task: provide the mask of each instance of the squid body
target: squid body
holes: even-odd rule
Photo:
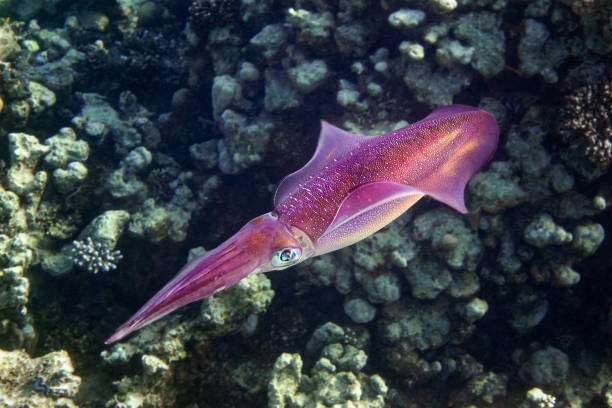
[[[426,194],[463,213],[467,212],[464,202],[464,189],[471,176],[492,158],[498,143],[498,127],[493,115],[476,108],[459,104],[439,108],[421,121],[379,136],[369,137],[353,134],[323,122],[317,148],[313,157],[304,167],[288,176],[280,183],[274,197],[274,210],[251,220],[235,234],[216,248],[191,261],[164,287],[106,341],[109,345],[183,305],[214,294],[233,285],[250,274],[288,268],[310,258],[348,246],[374,233],[402,214]]]

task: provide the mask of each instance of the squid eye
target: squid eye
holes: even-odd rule
[[[301,250],[296,247],[286,247],[278,250],[273,254],[272,264],[277,267],[282,267],[289,266],[295,263],[300,259],[301,255]]]

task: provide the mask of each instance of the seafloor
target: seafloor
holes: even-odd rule
[[[219,407],[500,408],[612,407],[612,244],[610,240],[612,197],[612,3],[601,0],[0,0],[0,407]],[[425,198],[385,230],[353,246],[284,271],[251,276],[229,290],[183,308],[111,347],[102,342],[185,264],[190,250],[211,249],[255,216],[270,210],[275,184],[308,160],[315,147],[321,119],[356,133],[378,134],[420,119],[436,107],[453,103],[476,105],[494,114],[500,125],[500,145],[492,161],[470,181],[466,193],[467,215]]]

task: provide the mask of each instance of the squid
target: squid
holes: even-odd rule
[[[468,212],[464,203],[464,189],[471,177],[491,159],[497,147],[499,132],[495,118],[488,112],[466,105],[452,105],[439,108],[420,121],[378,136],[362,136],[348,132],[323,121],[316,151],[308,163],[281,181],[274,195],[274,210],[251,220],[236,233],[216,248],[192,260],[168,283],[105,341],[111,344],[182,306],[215,294],[233,285],[250,274],[285,269],[311,258],[351,245],[375,233],[406,211],[424,196],[429,196],[463,213]]]

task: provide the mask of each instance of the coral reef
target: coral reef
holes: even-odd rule
[[[483,406],[531,408],[612,406],[610,271],[612,100],[610,69],[612,4],[602,0],[425,0],[421,1],[315,0],[202,0],[32,1],[0,0],[0,255],[0,349],[0,406],[214,407],[466,407]],[[103,339],[182,266],[188,247],[213,247],[255,215],[268,210],[275,184],[308,160],[315,147],[320,119],[360,134],[380,134],[424,117],[434,107],[452,103],[477,105],[495,115],[501,129],[499,149],[489,165],[476,174],[465,189],[468,214],[463,215],[425,198],[384,230],[355,245],[271,275],[252,275],[228,290],[169,315],[122,342],[103,349]]]
[[[115,367],[128,364],[135,358],[141,362],[140,373],[122,378],[115,385],[116,392],[108,404],[115,406],[126,404],[133,406],[144,403],[149,405],[162,407],[175,405],[181,389],[175,387],[171,379],[177,375],[178,363],[188,357],[189,343],[196,343],[203,347],[217,337],[239,332],[245,335],[250,335],[255,331],[257,324],[257,316],[266,310],[275,294],[270,288],[270,281],[263,275],[252,275],[226,291],[207,299],[201,308],[198,319],[179,321],[175,319],[154,324],[143,329],[138,335],[127,342],[115,345],[109,350],[102,351],[100,355],[104,362]]]
[[[385,396],[389,390],[383,379],[377,374],[369,376],[361,372],[367,361],[367,355],[359,348],[359,344],[351,344],[352,333],[328,321],[316,330],[308,344],[311,353],[315,352],[320,355],[307,375],[302,372],[303,361],[300,355],[284,353],[277,358],[271,371],[268,386],[268,408],[279,408],[321,406],[351,406],[376,408],[385,406]]]

